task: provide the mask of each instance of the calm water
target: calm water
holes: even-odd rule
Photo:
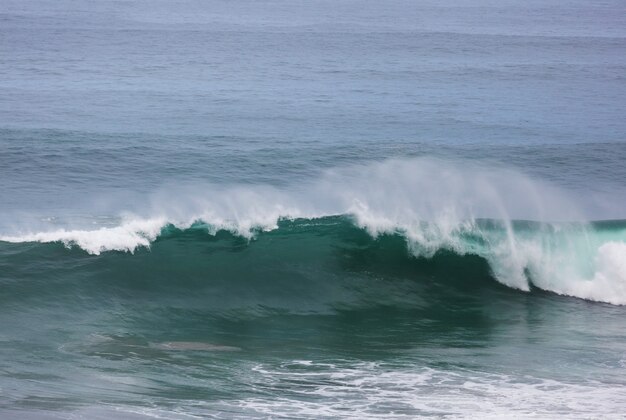
[[[440,2],[374,1],[1,1],[0,6],[0,417],[21,418],[413,418],[620,418],[626,410],[626,23],[626,6],[621,1]]]

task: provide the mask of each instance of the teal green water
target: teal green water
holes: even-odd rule
[[[383,418],[623,418],[626,408],[626,19],[623,0],[460,1],[366,0],[136,0],[132,1],[4,0],[0,2],[0,419]]]

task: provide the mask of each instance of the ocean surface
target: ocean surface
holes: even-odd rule
[[[516,418],[619,419],[626,413],[626,4],[622,1],[418,1],[392,0],[230,1],[154,0],[46,1],[0,0],[0,419],[375,418]]]

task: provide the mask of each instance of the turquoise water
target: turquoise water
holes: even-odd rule
[[[103,2],[2,1],[0,14],[0,417],[15,418],[508,418],[620,418],[626,410],[626,182],[626,83],[626,15],[621,2],[404,2],[249,2],[189,1]]]

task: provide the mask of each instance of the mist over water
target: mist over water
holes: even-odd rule
[[[626,14],[620,1],[501,2],[241,1],[4,1],[0,5],[0,372],[0,417],[21,418],[437,418],[620,418],[625,411],[626,205],[626,83]]]

